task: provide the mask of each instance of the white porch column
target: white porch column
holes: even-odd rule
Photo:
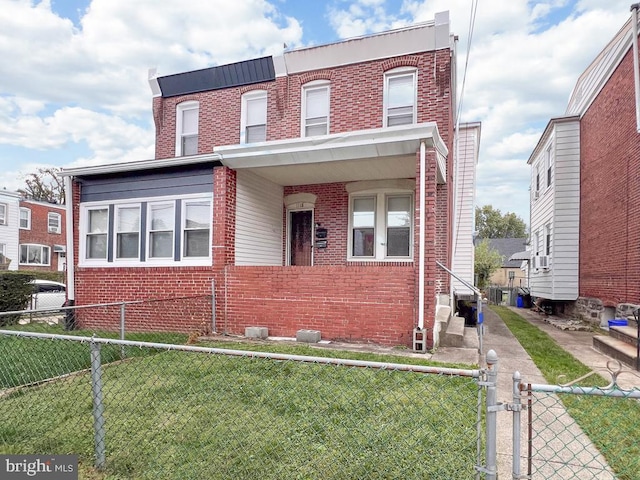
[[[419,303],[418,328],[422,329],[424,326],[424,319],[425,297],[424,291],[425,283],[425,223],[426,217],[425,213],[426,195],[425,191],[426,185],[426,146],[424,140],[420,142],[420,177],[419,220],[420,224],[419,235]]]

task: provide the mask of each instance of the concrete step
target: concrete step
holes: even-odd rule
[[[454,347],[464,347],[465,322],[464,318],[455,316],[450,318],[449,322],[444,333],[441,337],[441,346]]]
[[[610,357],[611,357],[632,368],[637,369],[637,351],[636,346],[633,346],[621,340],[609,336],[601,335],[593,336],[593,345],[595,349]]]
[[[624,342],[635,347],[638,341],[638,332],[635,326],[614,326],[609,328],[609,336],[616,339]]]

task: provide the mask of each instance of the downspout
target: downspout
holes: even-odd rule
[[[640,69],[638,55],[638,10],[640,6],[639,2],[631,5],[632,19],[632,37],[634,74],[635,94],[636,118],[636,122],[637,132],[640,133]]]
[[[75,264],[74,252],[73,207],[72,176],[64,176],[64,185],[66,205],[66,213],[65,226],[66,230],[67,258],[66,268],[67,272],[67,285],[66,287],[68,302],[74,302],[75,298],[74,268]]]
[[[418,328],[422,330],[424,324],[425,291],[424,293],[425,281],[425,220],[426,216],[425,214],[426,194],[425,190],[426,186],[426,148],[424,140],[420,144],[420,197],[419,201],[420,205],[419,220],[420,224],[419,237],[419,289],[418,322]]]

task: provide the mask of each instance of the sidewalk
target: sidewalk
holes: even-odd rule
[[[542,384],[555,383],[546,380],[533,361],[497,314],[486,308],[484,316],[484,353],[494,349],[498,357],[498,402],[510,404],[513,400],[513,375],[517,370],[524,382]],[[592,346],[593,332],[573,331],[563,331],[545,322],[540,315],[525,309],[514,309],[519,315],[546,332],[577,359],[590,367],[599,371],[605,369],[610,358],[596,351]],[[542,442],[558,442],[567,445],[577,438],[585,448],[579,455],[569,451],[560,456],[582,463],[588,471],[590,465],[596,463],[598,467],[596,476],[588,478],[615,478],[612,473],[600,468],[606,463],[597,450],[569,415],[562,409],[555,407],[553,414],[557,419],[561,419],[565,429],[561,432],[554,432],[549,428],[538,440]],[[498,470],[498,478],[512,478],[513,438],[513,414],[505,411],[498,414],[497,434]],[[436,361],[462,363],[478,363],[477,350],[469,349],[441,348],[431,358]],[[521,432],[521,473],[526,472],[527,418],[525,413],[522,417]],[[620,375],[619,384],[625,383],[623,388],[630,388],[632,383],[638,383],[640,379],[632,375]],[[575,379],[562,379],[563,384]],[[567,436],[566,442],[561,436]],[[605,379],[610,377],[604,373]]]

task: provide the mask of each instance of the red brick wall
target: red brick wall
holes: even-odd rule
[[[636,130],[635,105],[632,54],[631,49],[581,120],[580,217],[580,296],[600,298],[605,305],[612,306],[621,302],[640,303],[640,248],[640,135]]]
[[[414,282],[414,267],[332,266],[328,267],[230,267],[228,275],[226,330],[230,333],[244,333],[245,326],[268,326],[270,335],[295,337],[297,329],[307,329],[320,330],[324,339],[363,340],[388,345],[410,345],[413,326],[414,308],[413,302]],[[223,316],[218,330],[226,328]]]
[[[256,89],[267,90],[267,140],[274,140],[300,137],[301,91],[303,84],[313,80],[326,79],[331,81],[330,110],[330,133],[334,133],[383,127],[383,106],[384,72],[400,66],[414,66],[418,68],[418,122],[438,121],[441,135],[451,151],[452,119],[450,81],[451,71],[449,50],[442,50],[384,60],[380,60],[338,67],[328,70],[301,73],[279,78],[272,82],[167,98],[156,97],[153,102],[156,127],[156,158],[166,158],[175,156],[176,105],[185,101],[198,100],[200,104],[198,152],[203,153],[211,152],[215,145],[239,144],[240,128],[241,96],[244,92]],[[434,62],[437,58],[437,63],[434,80]]]
[[[59,205],[55,206],[39,202],[21,201],[19,207],[31,209],[31,226],[30,230],[19,229],[19,244],[34,244],[50,246],[50,266],[20,265],[19,269],[54,271],[58,271],[58,266],[59,254],[53,252],[53,245],[66,245],[66,210]],[[61,229],[59,234],[48,232],[48,212],[58,213],[60,215]]]

